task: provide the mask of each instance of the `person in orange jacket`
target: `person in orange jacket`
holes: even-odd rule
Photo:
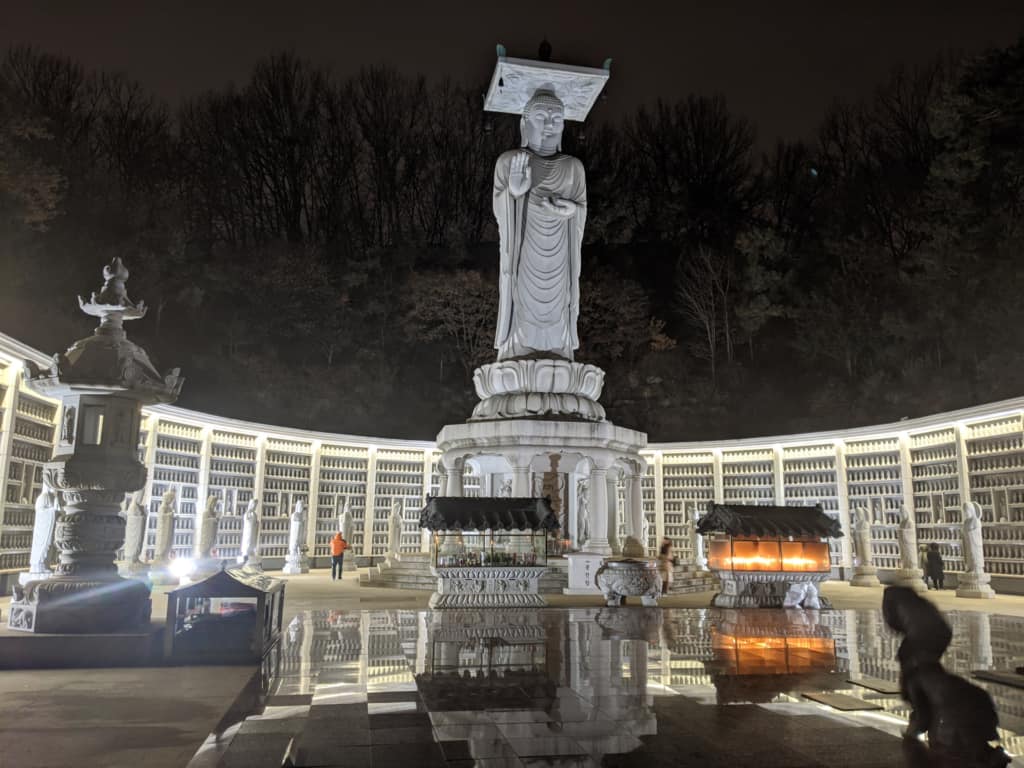
[[[348,548],[348,544],[339,531],[331,540],[332,568],[332,580],[338,579],[342,579],[344,551]]]

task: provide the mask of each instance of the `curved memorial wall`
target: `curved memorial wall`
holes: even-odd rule
[[[839,521],[845,534],[831,549],[832,566],[845,576],[853,566],[850,511],[863,507],[871,515],[873,560],[882,573],[899,567],[897,532],[903,506],[914,517],[920,544],[939,543],[949,571],[961,571],[960,526],[963,502],[976,501],[983,510],[985,562],[997,591],[1024,593],[1024,403],[1024,397],[901,422],[847,430],[724,441],[650,444],[641,454],[647,463],[642,495],[651,552],[663,535],[671,539],[683,561],[695,558],[694,519],[709,503],[819,504]],[[224,511],[216,550],[223,558],[237,554],[241,542],[242,514],[254,496],[263,514],[262,552],[271,567],[285,558],[288,534],[288,510],[300,499],[311,509],[308,546],[315,563],[326,564],[341,505],[348,497],[355,521],[351,545],[357,557],[383,557],[387,551],[388,523],[394,501],[402,500],[405,520],[400,549],[419,552],[427,544],[418,527],[418,512],[428,494],[439,492],[438,455],[433,442],[354,436],[298,430],[229,419],[171,406],[155,406],[143,410],[140,456],[149,470],[145,498],[154,513],[168,485],[176,486],[179,503],[173,550],[179,555],[192,555],[195,515],[211,494],[221,500]],[[58,405],[27,390],[21,383],[22,359],[49,364],[48,356],[0,333],[0,573],[27,570],[35,502],[56,431]],[[499,478],[479,477],[467,466],[464,494],[477,495],[500,487]]]

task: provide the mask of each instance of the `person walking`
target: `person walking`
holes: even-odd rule
[[[332,580],[338,579],[342,579],[344,551],[348,548],[348,544],[339,531],[331,540],[332,570]]]
[[[944,589],[944,562],[936,542],[931,542],[928,548],[926,564],[926,572],[935,589]]]
[[[671,586],[673,580],[674,560],[671,541],[665,538],[660,547],[658,557],[658,570],[662,583],[662,595],[667,594]]]

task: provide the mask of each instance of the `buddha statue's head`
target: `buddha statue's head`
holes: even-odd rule
[[[525,107],[521,120],[521,146],[541,155],[551,155],[561,150],[561,141],[564,124],[564,104],[551,90],[537,90]]]

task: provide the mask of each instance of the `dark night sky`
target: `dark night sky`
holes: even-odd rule
[[[565,0],[502,2],[475,0],[471,2],[303,2],[285,0],[142,2],[138,0],[3,1],[0,5],[0,45],[27,43],[71,56],[90,67],[126,72],[172,103],[204,90],[246,80],[254,61],[271,51],[288,47],[345,75],[366,64],[387,62],[406,72],[484,83],[493,66],[495,42],[505,43],[510,55],[533,57],[544,34],[553,42],[555,60],[598,66],[608,55],[615,58],[609,98],[602,110],[611,117],[658,97],[671,100],[688,93],[724,93],[732,109],[756,122],[764,145],[781,136],[796,138],[811,134],[829,102],[866,95],[897,63],[920,64],[946,49],[968,52],[1010,43],[1024,31],[1023,0],[891,0],[880,2],[794,2],[580,2]]]

